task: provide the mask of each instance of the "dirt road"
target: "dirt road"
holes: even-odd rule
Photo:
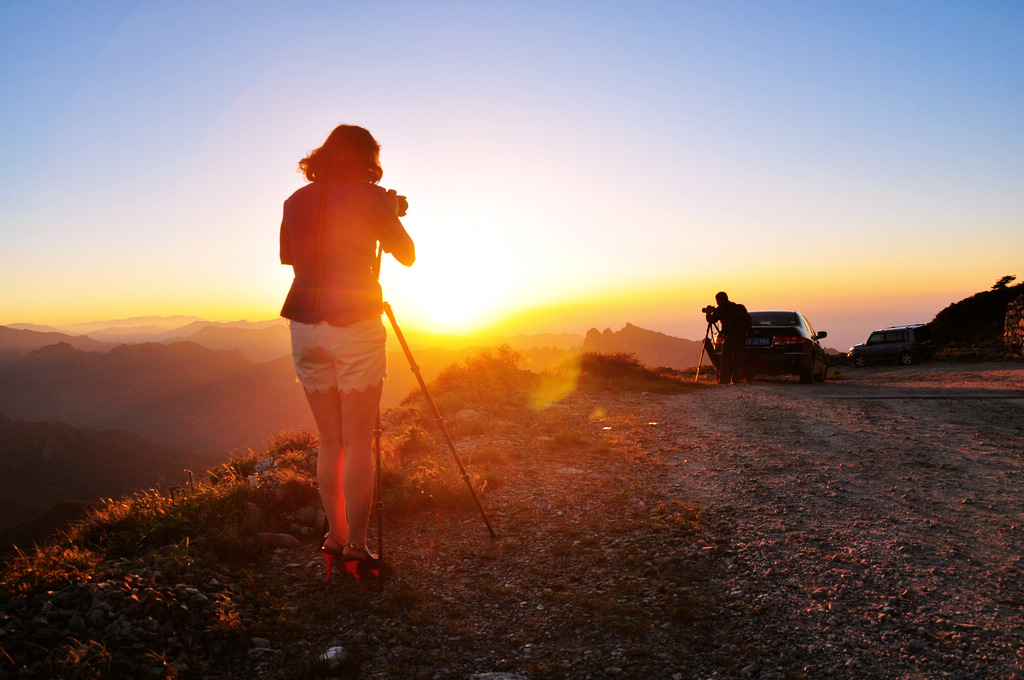
[[[756,659],[746,670],[762,677],[892,677],[1023,678],[1024,666],[1024,363],[930,364],[909,367],[845,368],[826,383],[807,386],[782,380],[708,390],[663,400],[646,414],[659,422],[661,444],[677,465],[672,485],[676,494],[705,503],[719,519],[732,551],[726,563],[736,583],[723,624],[750,645],[742,651]]]

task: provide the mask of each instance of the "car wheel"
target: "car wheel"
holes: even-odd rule
[[[862,368],[867,365],[867,360],[864,356],[859,354],[855,354],[851,359],[852,362],[855,367]]]
[[[914,363],[914,358],[912,354],[908,351],[901,352],[899,357],[900,361],[903,365],[910,365]]]
[[[815,362],[812,356],[811,365],[805,369],[801,370],[800,377],[800,382],[803,384],[809,384],[813,383],[814,379],[815,369]]]
[[[821,362],[821,368],[820,375],[814,377],[820,382],[825,382],[827,379],[827,360]]]

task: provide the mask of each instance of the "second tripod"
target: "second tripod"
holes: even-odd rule
[[[700,371],[705,354],[707,355],[715,369],[718,370],[718,356],[715,351],[714,346],[714,338],[720,331],[719,327],[716,323],[709,321],[703,342],[700,356],[695,373],[694,382],[699,382]]]

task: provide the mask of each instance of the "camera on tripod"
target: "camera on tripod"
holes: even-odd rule
[[[716,306],[709,305],[704,307],[701,311],[705,314],[705,316],[709,323],[712,322],[712,318],[716,310]]]

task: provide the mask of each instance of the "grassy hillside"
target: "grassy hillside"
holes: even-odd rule
[[[1015,277],[1007,275],[995,283],[990,290],[981,292],[950,305],[938,313],[930,324],[936,340],[941,347],[957,346],[962,347],[975,346],[990,349],[1000,350],[1004,348],[1003,338],[1005,318],[1009,302],[1024,293],[1024,282],[1010,286]]]

